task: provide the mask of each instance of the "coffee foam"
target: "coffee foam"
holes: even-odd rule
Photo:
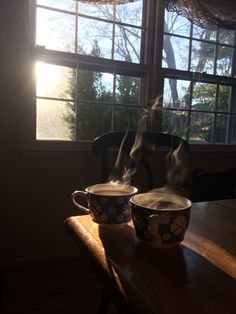
[[[131,200],[134,204],[140,206],[151,209],[156,210],[179,210],[187,208],[185,207],[189,207],[192,205],[191,201],[183,197],[174,194],[166,193],[141,193],[143,194],[138,194],[132,197]]]
[[[102,195],[112,195],[116,196],[119,195],[127,195],[137,193],[138,189],[132,186],[115,183],[105,183],[103,184],[98,184],[88,187],[86,190],[90,193]]]

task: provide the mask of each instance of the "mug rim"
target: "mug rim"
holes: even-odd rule
[[[147,192],[148,193],[143,193],[137,194],[131,197],[130,201],[133,205],[146,209],[155,211],[159,211],[163,212],[172,211],[174,212],[181,211],[188,209],[192,207],[192,202],[187,198],[173,193],[161,192],[154,192],[156,193],[150,192],[151,193]],[[171,195],[179,199],[184,202],[185,202],[186,205],[185,206],[181,206],[177,209],[171,208],[161,209],[149,207],[143,205],[136,202],[135,202],[134,198],[143,195],[148,195],[146,194],[157,195]]]
[[[103,196],[108,197],[106,196],[113,197],[127,196],[135,194],[138,192],[138,188],[135,187],[131,185],[125,184],[115,183],[100,183],[92,185],[86,187],[85,191],[89,193],[94,195]],[[116,186],[120,187],[120,191],[122,189],[124,189],[124,193],[120,194],[112,195],[105,195],[98,193],[95,191],[91,191],[91,189],[95,188],[96,190],[96,187],[102,187],[100,186],[104,187],[105,186],[109,187]],[[126,194],[125,187],[130,189],[133,191],[127,191],[127,193]]]

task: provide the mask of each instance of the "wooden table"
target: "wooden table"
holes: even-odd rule
[[[190,224],[183,243],[172,249],[158,250],[149,246],[136,238],[132,222],[118,229],[114,229],[101,227],[94,223],[88,215],[68,218],[65,222],[66,229],[79,247],[87,256],[97,270],[107,282],[111,284],[115,298],[124,308],[123,312],[134,313],[172,313],[201,314],[236,313],[236,199],[228,200],[193,203]]]

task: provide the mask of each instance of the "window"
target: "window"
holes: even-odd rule
[[[146,103],[146,97],[145,93],[148,68],[144,64],[144,44],[147,38],[147,29],[145,19],[142,13],[146,8],[141,0],[121,5],[97,5],[69,0],[38,0],[33,7],[36,11],[35,53],[36,69],[36,137],[37,141],[89,141],[101,134],[113,130],[137,129],[140,111]]]
[[[197,27],[185,18],[177,15],[176,13],[166,11],[164,22],[164,39],[162,64],[164,75],[163,102],[162,129],[167,132],[172,132],[185,138],[191,143],[214,144],[236,143],[235,130],[236,108],[234,104],[235,74],[234,60],[235,56],[235,32],[233,31],[204,29]]]
[[[163,9],[159,1],[149,0],[140,0],[120,5],[97,5],[71,0],[35,0],[32,9],[32,22],[35,27],[35,33],[33,37],[33,46],[36,78],[35,137],[37,143],[62,143],[63,147],[69,143],[82,143],[92,140],[100,134],[114,130],[136,130],[144,108],[151,103],[156,96],[161,96],[161,108],[146,127],[181,136],[193,144],[234,144],[236,140],[235,59],[235,31],[201,29],[182,17]]]

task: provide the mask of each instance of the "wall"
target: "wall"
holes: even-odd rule
[[[29,68],[30,52],[28,28],[28,0],[1,0],[0,6],[1,70],[1,171],[2,201],[0,223],[0,259],[2,264],[13,261],[25,259],[41,259],[45,257],[55,257],[73,254],[77,252],[71,240],[64,231],[63,222],[67,217],[79,214],[72,205],[69,194],[76,189],[81,189],[88,185],[99,181],[98,159],[88,151],[66,152],[26,152],[22,150],[22,118],[27,115],[26,108],[29,108],[31,85],[29,78]],[[190,168],[204,168],[212,170],[223,170],[235,165],[236,152],[223,152],[219,153],[211,152],[191,152],[190,157]],[[164,173],[157,171],[163,169],[164,157],[152,161],[158,184]]]

